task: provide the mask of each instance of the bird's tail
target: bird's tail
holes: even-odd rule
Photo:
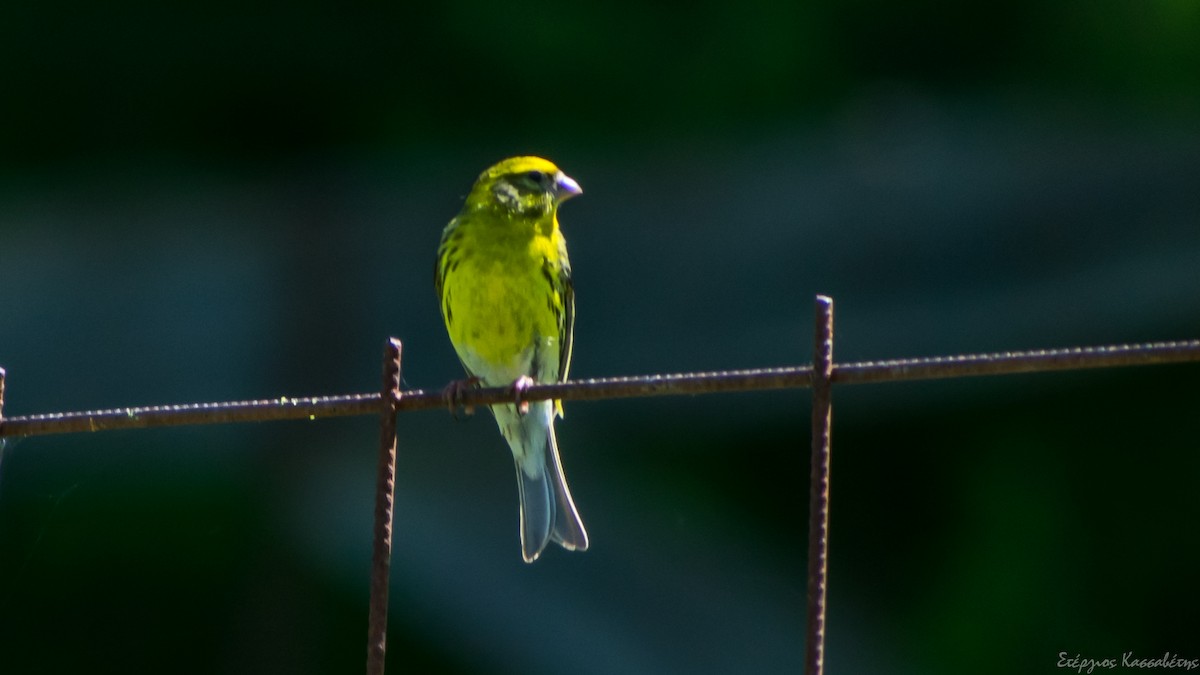
[[[520,499],[522,553],[526,562],[534,562],[551,539],[567,550],[587,550],[588,536],[574,504],[562,468],[553,427],[554,411],[552,401],[532,403],[529,414],[520,417],[511,405],[511,412],[497,410],[497,418],[514,454]]]

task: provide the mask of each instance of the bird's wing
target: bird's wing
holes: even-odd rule
[[[574,320],[575,320],[575,309],[573,285],[569,260],[567,258],[564,250],[558,272],[558,276],[562,293],[562,311],[559,317],[559,341],[560,345],[558,382],[562,382],[567,379],[572,353]]]

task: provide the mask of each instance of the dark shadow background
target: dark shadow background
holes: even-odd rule
[[[130,405],[374,391],[385,337],[404,340],[406,385],[434,389],[461,374],[439,319],[430,276],[439,233],[479,171],[508,154],[550,156],[586,189],[561,212],[577,278],[576,377],[794,364],[811,360],[812,295],[836,297],[839,361],[1196,337],[1200,331],[1200,14],[1195,2],[747,2],[680,5],[532,3],[9,3],[0,8],[0,363],[9,370],[7,415]],[[836,390],[827,672],[930,673],[1059,672],[1059,652],[1096,659],[1173,654],[1200,660],[1198,365],[842,388]],[[457,423],[441,411],[402,416],[389,659],[392,673],[796,673],[803,659],[808,409],[805,391],[571,404],[558,431],[575,496],[594,542],[586,555],[552,550],[531,567],[521,563],[511,458],[487,415]],[[353,673],[363,669],[376,422],[366,418],[31,438],[8,444],[0,471],[0,673]]]

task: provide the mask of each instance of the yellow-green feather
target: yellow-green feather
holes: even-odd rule
[[[527,373],[521,368],[533,348],[537,357],[535,379],[544,382],[565,381],[571,354],[574,302],[566,244],[558,225],[555,204],[542,195],[509,194],[507,180],[533,170],[556,174],[556,166],[538,158],[518,158],[500,163],[480,176],[459,213],[445,229],[439,249],[435,280],[448,333],[461,361],[469,372],[489,386],[505,386]],[[561,403],[556,406],[561,416]]]
[[[543,158],[517,157],[499,163],[483,173],[472,188],[460,213],[446,226],[438,252],[435,281],[446,326],[456,352],[467,371],[488,386],[506,386],[529,377],[541,383],[565,380],[571,356],[574,304],[569,261],[556,215],[559,202],[580,193],[579,185]],[[522,555],[528,563],[537,558],[549,540],[571,550],[587,550],[589,540],[567,487],[554,434],[554,414],[562,415],[561,403],[541,401],[519,411],[514,402],[489,406],[514,456],[520,494]]]

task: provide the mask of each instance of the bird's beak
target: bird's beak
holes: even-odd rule
[[[560,202],[582,193],[582,189],[576,181],[559,170],[556,176],[555,183],[557,201]]]

